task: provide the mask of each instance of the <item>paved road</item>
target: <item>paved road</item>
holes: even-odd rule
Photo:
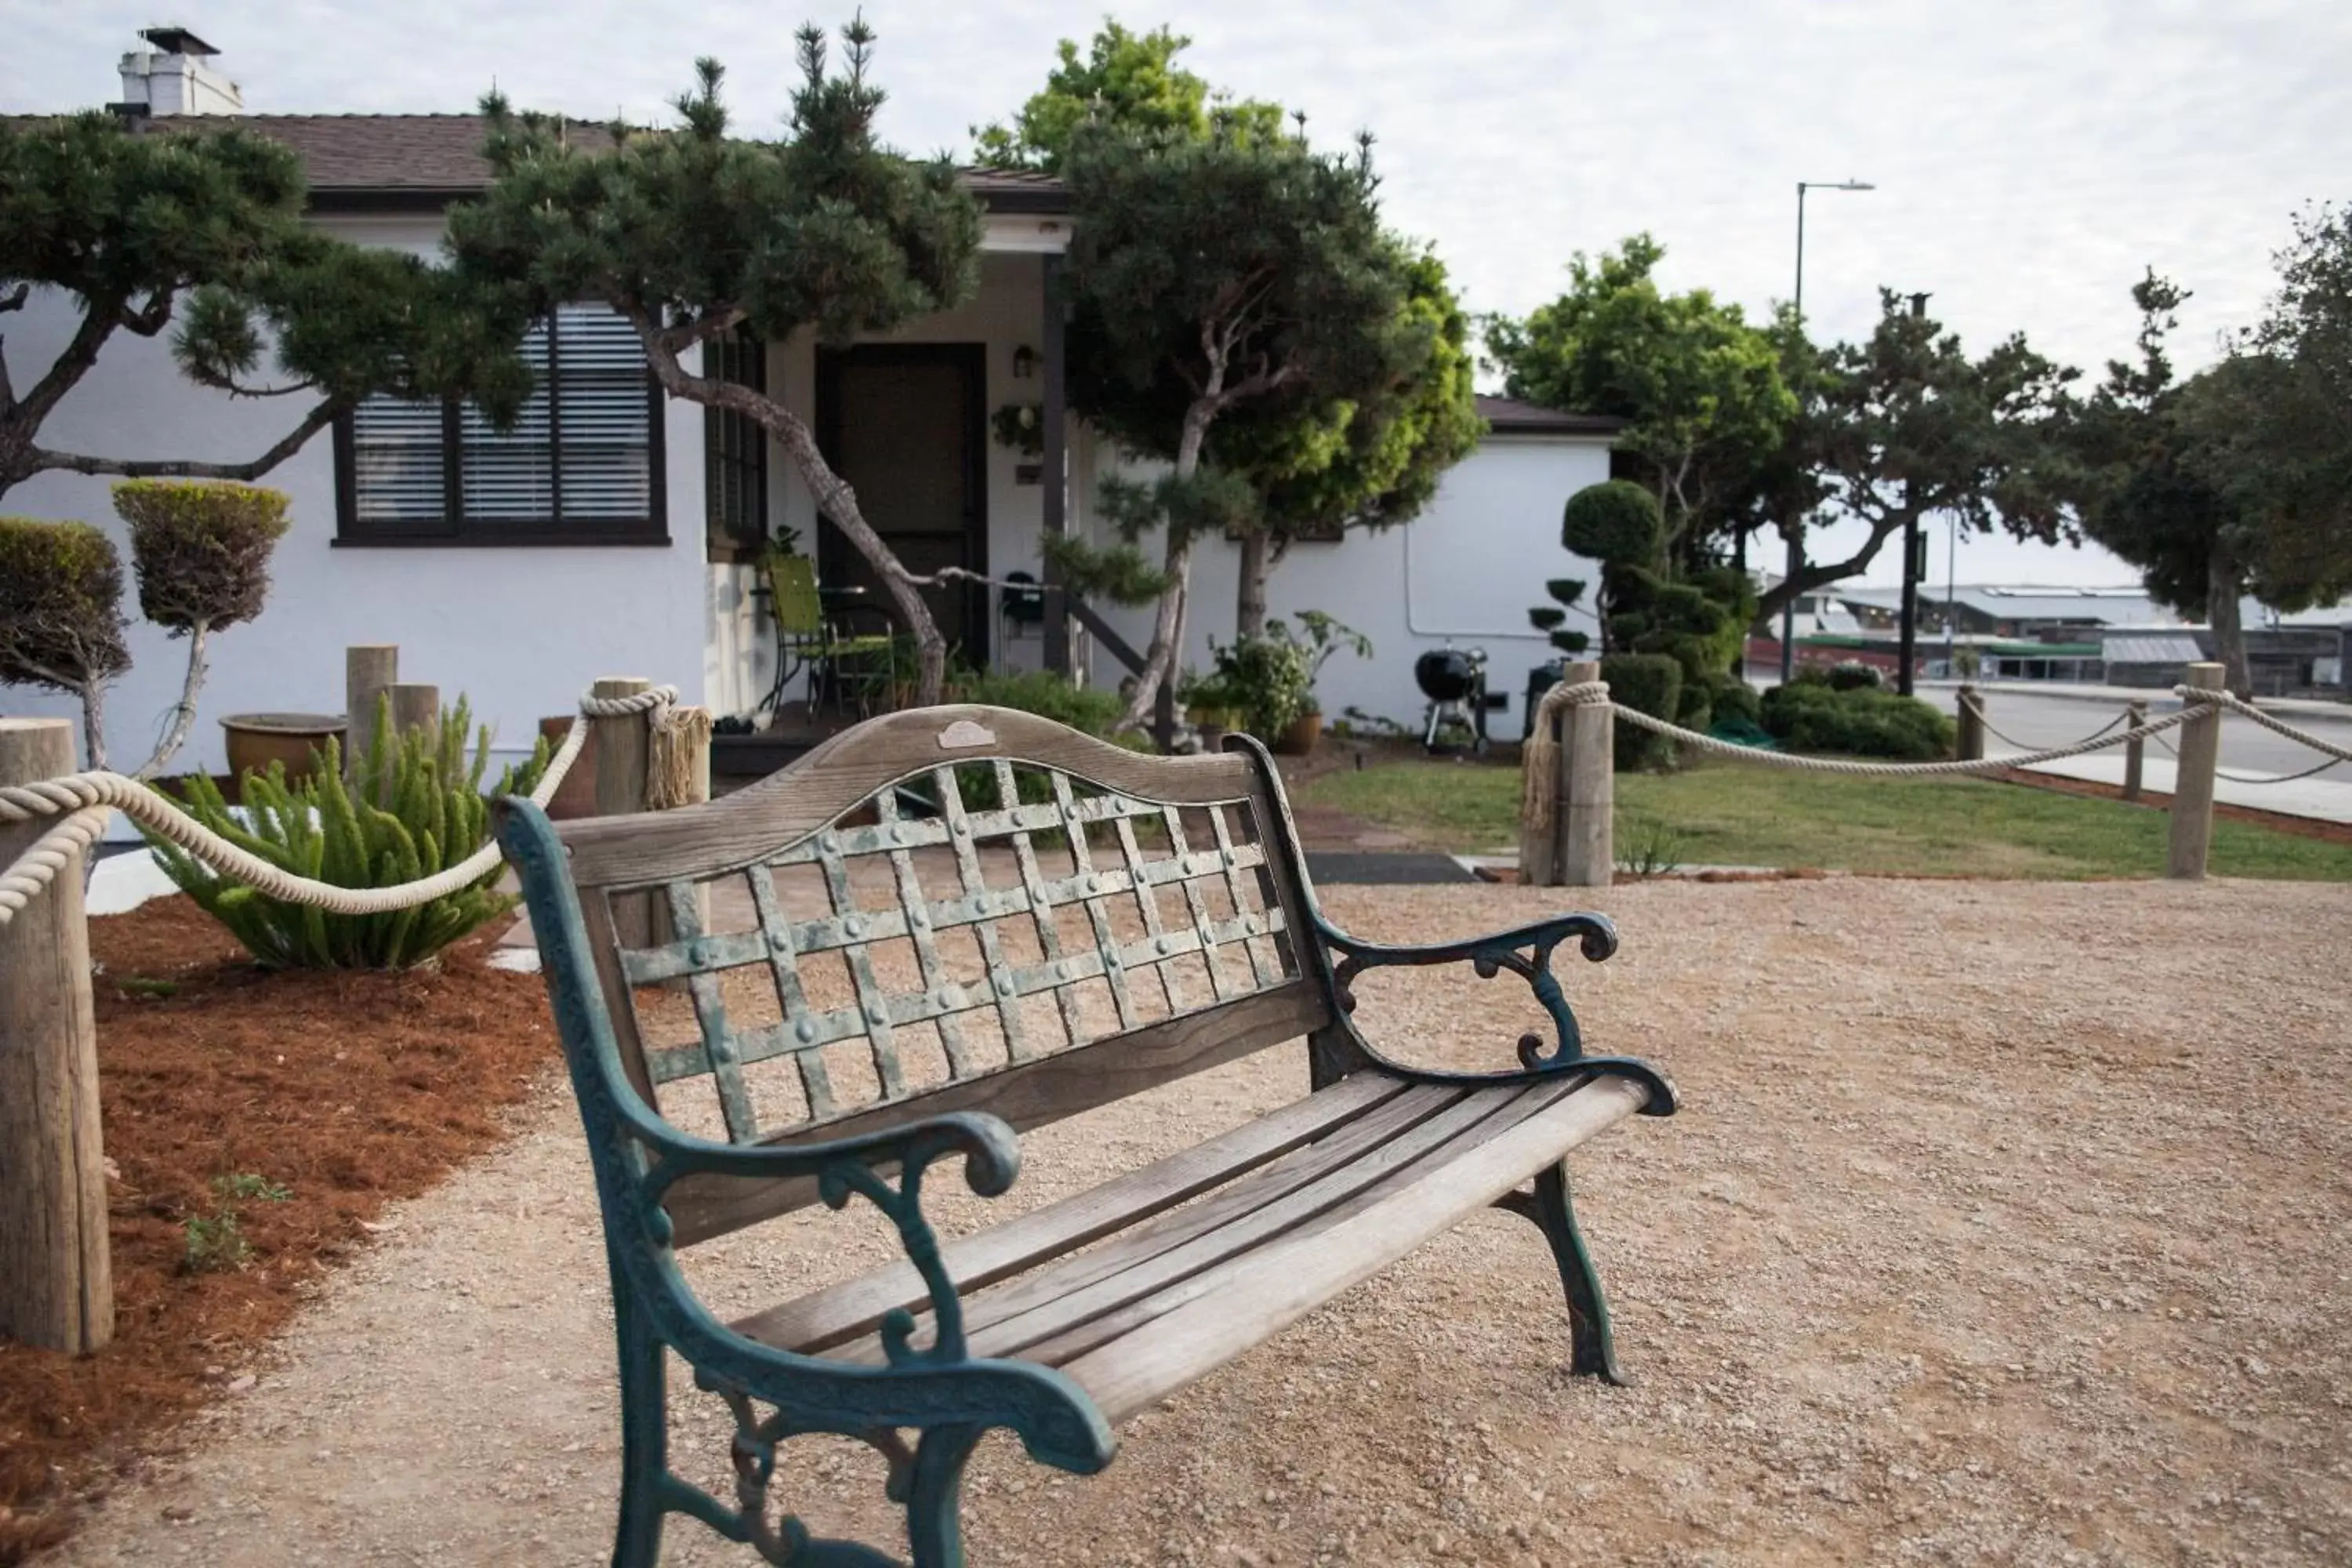
[[[1985,689],[1985,705],[1989,722],[2000,734],[1988,737],[1988,752],[1997,754],[2064,745],[2084,738],[2121,711],[2121,700],[2112,705],[2078,698],[2041,695],[2013,685]],[[2221,765],[2231,770],[2285,774],[2298,773],[2322,760],[2321,755],[2233,714],[2223,720]],[[2340,717],[2299,711],[2283,716],[2288,722],[2341,745],[2352,744],[2352,707]],[[1920,695],[1948,713],[1957,711],[1953,689],[1922,686]],[[2168,692],[2147,693],[2152,717],[2174,710],[2178,702]],[[2342,764],[2319,777],[2352,785],[2352,764]],[[2151,742],[2150,756],[2164,753]],[[2169,742],[2173,733],[2158,738]]]

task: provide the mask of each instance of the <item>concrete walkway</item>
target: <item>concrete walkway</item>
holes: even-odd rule
[[[2214,797],[2222,804],[2338,824],[2352,824],[2352,764],[2341,764],[2328,773],[2291,782],[2254,783],[2253,778],[2280,779],[2283,775],[2231,767],[2239,778],[2217,777]],[[2124,779],[2125,761],[2120,748],[2035,765],[2027,771],[2121,786]],[[2150,793],[2168,795],[2173,792],[2179,764],[2151,747],[2143,767],[2143,787]],[[1988,755],[2019,754],[2015,747],[1988,746]]]

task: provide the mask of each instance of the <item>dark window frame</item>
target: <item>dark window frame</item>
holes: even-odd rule
[[[358,510],[357,445],[354,410],[341,411],[332,424],[338,547],[665,547],[671,543],[667,529],[666,399],[649,364],[645,367],[648,516],[582,521],[563,518],[561,345],[551,321],[548,377],[549,492],[552,515],[543,519],[467,520],[464,505],[464,403],[446,398],[441,405],[441,461],[444,498],[442,516],[427,520],[362,519]]]
[[[706,405],[704,411],[705,513],[706,553],[711,563],[755,563],[765,551],[770,535],[770,458],[768,431],[756,419],[734,410]],[[764,395],[767,390],[767,342],[746,327],[706,345],[705,376],[728,384],[743,385]],[[743,504],[740,515],[732,499],[739,495]],[[738,489],[726,483],[731,475]]]

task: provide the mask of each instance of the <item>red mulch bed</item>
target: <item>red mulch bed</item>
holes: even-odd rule
[[[170,1441],[179,1419],[235,1383],[330,1266],[368,1242],[368,1226],[389,1203],[418,1194],[501,1136],[501,1115],[557,1057],[544,994],[538,977],[488,969],[487,931],[445,953],[437,970],[395,973],[261,972],[223,930],[183,897],[91,922],[103,1132],[108,1162],[117,1338],[99,1354],[77,1358],[0,1341],[0,1566],[68,1534],[76,1507]],[[238,1205],[249,1261],[229,1271],[189,1272],[185,1220],[216,1206],[215,1178],[256,1174],[288,1190],[288,1198]],[[144,994],[131,980],[169,982],[171,995]]]

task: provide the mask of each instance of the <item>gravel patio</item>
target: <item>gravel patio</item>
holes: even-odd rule
[[[1592,1047],[1647,1054],[1675,1073],[1687,1108],[1674,1121],[1629,1122],[1579,1154],[1580,1200],[1612,1300],[1630,1389],[1569,1382],[1558,1280],[1533,1226],[1501,1213],[1473,1221],[1129,1427],[1109,1472],[1084,1481],[1033,1467],[1000,1437],[976,1461],[966,1510],[975,1564],[2026,1563],[2327,1563],[2352,1558],[2352,895],[2329,885],[1830,880],[1733,884],[1647,883],[1599,895],[1625,938],[1607,965],[1561,961]],[[552,1075],[502,1148],[393,1215],[377,1248],[338,1276],[286,1337],[254,1358],[254,1384],[190,1426],[178,1452],[117,1488],[53,1563],[593,1563],[608,1550],[617,1439],[602,1247],[569,1098]],[[1192,1142],[1304,1091],[1299,1052],[1270,1053],[1027,1137],[1024,1175],[1001,1205],[1027,1206]],[[1537,1013],[1517,980],[1476,981],[1465,969],[1371,976],[1360,1016],[1402,1055],[1461,1066],[1502,1066]],[[723,1310],[762,1304],[897,1256],[875,1215],[810,1212],[690,1253],[688,1268]],[[1559,891],[1480,887],[1329,889],[1333,916],[1367,936],[1418,940],[1490,930],[1569,903]],[[895,1540],[870,1451],[809,1439],[777,1494],[822,1531]],[[724,1412],[691,1390],[672,1398],[680,1462],[715,1488],[724,1470]],[[670,1563],[752,1562],[696,1524],[672,1521]],[[967,1193],[938,1209],[961,1228],[984,1212]]]

